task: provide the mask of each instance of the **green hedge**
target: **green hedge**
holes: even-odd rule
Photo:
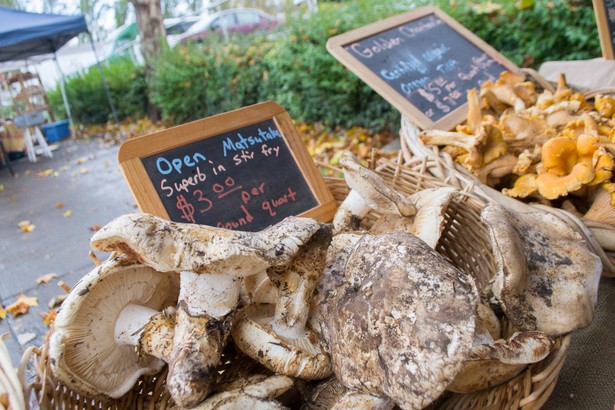
[[[148,103],[147,94],[147,86],[144,75],[143,68],[134,64],[129,58],[120,58],[103,65],[103,70],[115,108],[120,119],[124,119],[131,116],[136,117],[145,115]],[[74,121],[84,124],[103,124],[113,118],[98,66],[92,66],[87,71],[68,77],[66,83],[66,91]],[[58,118],[65,118],[66,114],[59,86],[48,94],[52,108]]]
[[[150,85],[152,101],[162,109],[163,116],[179,124],[267,100],[274,100],[288,110],[294,119],[311,123],[321,122],[331,127],[360,125],[374,130],[398,127],[400,114],[327,52],[325,46],[329,37],[410,9],[415,2],[403,2],[399,0],[357,0],[321,3],[319,12],[314,15],[290,18],[277,33],[258,36],[241,36],[232,38],[229,44],[212,39],[206,43],[168,50],[155,65],[155,72]],[[520,66],[538,67],[544,61],[594,58],[600,56],[599,41],[591,1],[507,1],[495,3],[474,3],[437,0],[436,4],[453,17]],[[142,70],[125,61],[109,64],[107,76],[120,116],[143,115],[147,104]],[[73,109],[79,122],[105,122],[109,116],[98,73],[95,69],[83,75],[71,78],[68,88]],[[57,106],[58,95],[57,91],[53,98]],[[418,0],[420,4],[435,3]]]

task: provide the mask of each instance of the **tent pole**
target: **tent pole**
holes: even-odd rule
[[[76,136],[76,134],[73,120],[69,105],[65,88],[65,82],[66,82],[64,74],[58,61],[56,52],[54,50],[54,61],[61,78],[60,87],[64,105],[65,106],[71,130],[73,136]]]
[[[115,107],[112,100],[111,96],[106,79],[98,58],[94,44],[93,38],[90,32],[87,31],[90,41],[91,47],[95,57],[97,66],[101,76],[103,84],[112,113],[114,120],[119,130],[121,129],[120,124]],[[124,135],[120,131],[123,140]]]

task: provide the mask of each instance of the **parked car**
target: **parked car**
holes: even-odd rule
[[[237,9],[229,9],[205,16],[195,23],[183,34],[179,36],[179,42],[184,44],[190,41],[196,41],[201,40],[215,33],[221,34],[225,36],[232,33],[248,33],[260,30],[270,30],[278,25],[278,21],[275,17],[260,10],[243,8]]]
[[[138,31],[136,23],[132,22],[122,26],[110,34],[110,42],[107,50],[102,53],[109,58],[120,56],[127,54],[131,55],[138,60],[141,59],[139,47]],[[170,47],[175,46],[183,34],[193,25],[203,18],[200,16],[189,16],[178,18],[169,18],[162,20],[165,27],[167,41]]]

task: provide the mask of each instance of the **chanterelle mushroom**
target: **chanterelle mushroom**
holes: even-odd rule
[[[152,268],[138,264],[123,257],[118,257],[107,261],[86,275],[77,283],[63,303],[54,323],[54,329],[50,339],[49,353],[51,366],[58,379],[75,390],[90,397],[108,396],[116,399],[127,393],[141,375],[158,373],[165,363],[158,358],[166,358],[172,347],[174,318],[165,321],[165,316],[157,313],[170,306],[175,306],[179,290],[179,277],[173,274],[157,272]]]
[[[318,337],[306,324],[308,319],[309,307],[313,291],[325,264],[327,249],[331,240],[331,229],[324,225],[303,247],[288,268],[279,270],[274,268],[268,269],[268,274],[277,289],[278,297],[274,310],[272,305],[253,305],[245,308],[242,317],[235,325],[232,331],[233,340],[240,350],[269,369],[279,374],[310,380],[326,378],[332,374],[330,359],[328,355],[322,351]]]
[[[253,233],[228,230],[199,225],[170,222],[148,214],[129,214],[115,219],[93,236],[91,242],[92,247],[99,250],[124,252],[161,272],[181,272],[180,291],[177,312],[177,320],[167,382],[167,388],[179,406],[192,407],[199,403],[209,394],[213,380],[210,376],[218,362],[232,325],[232,314],[238,302],[242,278],[255,274],[270,267],[279,267],[289,263],[302,246],[321,227],[316,221],[306,218],[288,218],[262,231]]]
[[[417,237],[408,233],[396,231],[377,235],[341,234],[334,237],[328,255],[327,266],[321,278],[311,307],[310,324],[321,332],[331,353],[334,371],[339,381],[348,388],[376,396],[390,399],[403,408],[423,408],[440,395],[461,367],[472,345],[478,300],[478,293],[472,279],[459,271]]]
[[[493,294],[515,328],[522,331],[539,330],[551,336],[558,336],[589,325],[594,318],[594,308],[597,302],[597,292],[602,266],[599,257],[590,251],[577,233],[557,217],[544,212],[517,213],[496,204],[490,204],[480,213],[489,230],[497,269],[492,286]]]

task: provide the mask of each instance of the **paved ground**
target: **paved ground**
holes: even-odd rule
[[[14,302],[19,294],[37,297],[39,306],[31,308],[28,314],[15,318],[8,315],[6,319],[0,321],[0,334],[9,332],[11,337],[6,343],[12,354],[14,363],[20,357],[25,346],[40,345],[47,330],[40,315],[48,311],[48,301],[64,292],[56,285],[60,279],[71,286],[94,266],[89,256],[89,239],[93,233],[92,227],[105,224],[115,217],[136,210],[135,203],[118,167],[116,157],[118,147],[94,140],[89,142],[68,141],[61,143],[52,158],[40,157],[38,163],[31,163],[25,159],[10,162],[18,177],[12,178],[6,168],[0,168],[0,279],[0,303],[5,307]],[[54,272],[58,276],[46,284],[36,285],[37,278]],[[28,219],[35,227],[31,232],[23,232],[17,224]],[[100,254],[101,259],[107,255]]]
[[[12,163],[19,177],[11,178],[6,168],[0,168],[0,302],[4,307],[13,302],[19,294],[38,297],[39,306],[32,308],[28,314],[15,318],[0,319],[0,333],[9,332],[11,337],[7,342],[14,364],[18,361],[26,346],[40,346],[47,330],[40,315],[48,310],[47,305],[50,299],[64,292],[56,285],[60,279],[71,286],[94,266],[88,255],[92,226],[105,224],[115,217],[136,210],[135,202],[117,166],[116,157],[118,147],[94,140],[89,142],[68,141],[61,144],[52,159],[44,158],[33,164],[24,159]],[[546,405],[545,409],[612,409],[615,400],[615,279],[603,279],[600,288],[598,313],[591,327],[574,333],[569,353],[556,388]],[[50,273],[56,273],[58,277],[45,284],[36,285],[37,278]],[[31,232],[23,232],[17,225],[26,219],[36,226]],[[72,216],[63,216],[68,211],[72,211]],[[102,260],[107,255],[98,254]]]

